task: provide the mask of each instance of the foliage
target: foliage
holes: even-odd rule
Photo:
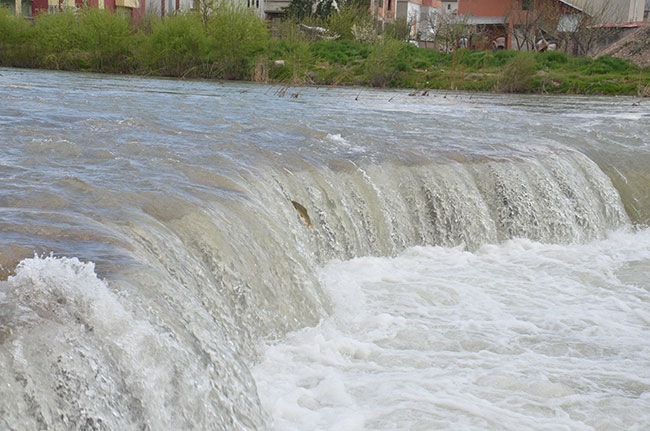
[[[85,8],[80,11],[78,15],[79,22],[76,34],[80,51],[85,52],[86,67],[95,70],[110,72],[117,72],[130,69],[127,63],[131,53],[132,45],[128,42],[132,32],[129,27],[129,21],[123,16],[104,10],[92,8]]]
[[[41,65],[47,68],[60,69],[77,69],[82,65],[77,61],[79,58],[79,48],[77,38],[78,23],[76,14],[70,10],[66,10],[55,14],[40,14],[35,18],[35,39],[39,41],[37,48],[37,53]]]
[[[313,54],[318,58],[332,64],[336,64],[347,65],[355,61],[359,61],[367,58],[370,49],[369,45],[347,40],[341,41],[321,41],[311,44],[310,48]]]
[[[435,48],[448,52],[455,50],[458,45],[461,38],[470,36],[472,31],[469,21],[469,15],[464,15],[460,16],[448,13],[443,10],[435,10],[424,15],[421,24],[425,29],[422,35],[423,40],[429,41],[434,43]]]
[[[600,74],[615,73],[626,74],[630,72],[637,72],[638,68],[629,62],[615,57],[603,56],[604,57],[599,57],[589,64],[584,67],[584,71],[589,75]]]
[[[198,12],[168,15],[163,19],[149,16],[135,24],[120,16],[94,9],[68,10],[52,15],[44,14],[35,18],[34,25],[12,15],[5,9],[0,9],[0,65],[123,73],[135,73],[187,77],[245,79],[289,85],[310,84],[338,85],[345,84],[417,88],[422,90],[434,88],[479,91],[535,92],[575,94],[626,94],[650,97],[650,70],[642,70],[627,61],[609,57],[575,57],[559,51],[521,53],[514,51],[474,51],[459,48],[452,54],[433,49],[423,49],[385,35],[378,36],[373,44],[356,42],[350,36],[355,24],[369,22],[367,12],[339,2],[342,9],[325,20],[309,17],[301,22],[338,29],[345,38],[313,41],[296,20],[288,20],[275,26],[271,37],[263,21],[243,9],[221,0],[214,0],[213,9],[205,16]],[[462,31],[474,31],[469,26]]]
[[[32,67],[37,66],[34,62],[35,56],[33,52],[33,28],[25,20],[16,18],[8,8],[0,7],[0,65],[7,66]]]
[[[314,0],[291,0],[291,1],[288,7],[284,9],[285,16],[289,18],[300,19],[314,15]]]
[[[370,43],[376,39],[376,32],[373,19],[369,12],[367,5],[360,5],[354,2],[341,3],[338,11],[330,15],[327,25],[329,30],[339,35],[341,39],[353,40]]]
[[[293,40],[289,41],[285,40],[276,45],[274,51],[274,57],[280,57],[284,62],[284,66],[276,67],[270,72],[270,76],[274,79],[286,84],[295,85],[309,83],[311,80],[308,73],[313,69],[315,61],[315,56],[310,49],[310,43],[303,40]]]
[[[218,77],[228,79],[242,79],[250,77],[254,63],[254,59],[266,49],[269,39],[268,29],[261,20],[246,9],[234,3],[228,3],[223,5],[212,14],[207,22],[207,36],[209,56],[208,60],[214,67]]]
[[[373,45],[365,63],[365,75],[366,80],[371,86],[378,87],[385,87],[391,85],[396,79],[399,72],[407,71],[410,67],[405,58],[403,50],[407,43],[388,38],[383,40],[380,44]]]
[[[385,25],[384,36],[395,40],[404,41],[408,40],[411,32],[412,24],[406,17],[399,17],[390,22]]]
[[[524,93],[532,91],[533,78],[536,68],[536,63],[534,54],[529,52],[520,52],[512,61],[505,66],[501,74],[501,79],[499,87],[501,91],[515,93]]]
[[[177,14],[168,16],[163,20],[158,21],[153,24],[152,33],[146,40],[140,52],[140,62],[146,69],[154,71],[157,75],[170,76],[190,76],[199,74],[197,69],[203,64],[203,59],[208,49],[208,41],[199,17],[192,14]]]

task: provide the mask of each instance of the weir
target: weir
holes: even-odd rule
[[[330,301],[320,288],[316,269],[332,260],[369,256],[396,256],[410,246],[476,247],[520,237],[547,243],[569,243],[593,240],[630,222],[611,180],[586,156],[573,150],[535,157],[501,158],[450,156],[415,161],[371,163],[340,159],[326,164],[258,165],[246,174],[206,180],[187,195],[140,194],[129,197],[128,217],[107,220],[104,226],[123,259],[106,271],[73,258],[38,257],[23,260],[15,276],[3,283],[0,298],[2,325],[0,329],[0,380],[4,386],[0,407],[0,426],[9,429],[63,428],[110,429],[264,429],[268,424],[260,406],[249,368],[256,359],[256,341],[281,337],[289,331],[317,324],[331,309]],[[308,212],[311,228],[292,203],[297,202]],[[97,205],[118,206],[123,202],[109,197]]]

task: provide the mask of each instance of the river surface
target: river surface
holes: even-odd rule
[[[650,154],[650,101],[627,98],[508,95],[430,92],[428,96],[409,96],[409,92],[351,88],[285,88],[251,84],[0,69],[0,429],[21,430],[631,430],[650,430]]]

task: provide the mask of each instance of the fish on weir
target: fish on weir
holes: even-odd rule
[[[297,202],[292,200],[291,202],[297,211],[304,220],[307,225],[307,227],[311,227],[312,225],[307,209],[304,206]]]

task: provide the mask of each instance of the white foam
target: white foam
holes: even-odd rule
[[[16,275],[1,284],[0,320],[8,326],[3,331],[10,336],[0,350],[0,364],[12,363],[12,367],[0,367],[0,381],[13,382],[13,375],[23,376],[24,384],[11,386],[0,398],[0,411],[8,413],[2,418],[11,429],[38,429],[68,422],[104,425],[107,429],[140,429],[145,422],[151,429],[185,429],[189,419],[200,428],[216,422],[219,412],[212,403],[219,403],[213,388],[218,376],[214,366],[198,360],[191,346],[185,345],[168,330],[140,317],[132,298],[114,293],[106,280],[98,279],[93,262],[82,262],[76,258],[56,257],[51,255],[23,260],[16,269]],[[23,413],[30,406],[46,406],[57,406],[56,415],[43,418],[44,424],[32,424],[33,416]]]
[[[328,133],[325,138],[332,143],[333,143],[338,147],[346,151],[357,153],[362,153],[367,150],[362,146],[352,144],[347,140],[340,134],[330,134]]]
[[[500,245],[487,245],[472,253],[456,248],[416,247],[395,258],[364,258],[328,264],[320,276],[336,307],[333,315],[316,327],[293,333],[279,344],[263,347],[263,360],[254,370],[262,403],[272,416],[277,430],[378,430],[440,429],[469,430],[650,430],[650,276],[650,231],[612,233],[607,239],[583,245],[547,245],[519,239]]]

